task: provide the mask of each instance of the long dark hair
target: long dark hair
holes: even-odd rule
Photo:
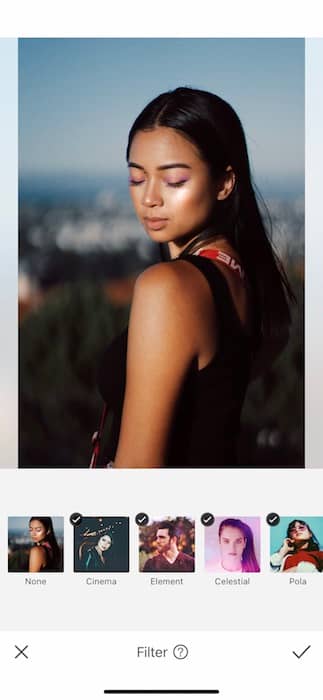
[[[295,518],[297,519],[295,519],[289,523],[287,530],[287,537],[292,539],[291,537],[291,533],[296,523],[300,523],[302,525],[306,526],[309,531],[312,537],[308,540],[307,544],[306,551],[319,551],[320,547],[319,542],[306,521],[302,520]]]
[[[61,553],[57,541],[54,530],[52,519],[51,517],[36,516],[32,516],[29,521],[29,526],[34,519],[40,521],[46,530],[46,535],[44,541],[49,544],[50,548],[50,556],[47,555],[48,561],[48,567],[55,569],[59,569],[61,566]]]
[[[242,555],[242,572],[259,572],[260,568],[255,554],[253,533],[249,525],[239,519],[233,518],[227,518],[220,523],[218,535],[220,539],[222,531],[226,527],[230,527],[238,529],[246,540],[246,545]]]
[[[266,232],[252,183],[247,147],[244,133],[240,120],[231,106],[221,98],[207,91],[185,87],[179,87],[174,90],[161,94],[149,103],[139,115],[130,129],[126,156],[128,161],[132,140],[138,131],[150,130],[158,126],[165,126],[176,130],[189,140],[198,148],[201,158],[207,163],[214,178],[223,178],[229,165],[235,174],[235,185],[230,195],[224,200],[215,200],[212,221],[206,222],[207,228],[202,231],[196,231],[197,235],[181,254],[192,253],[200,245],[218,236],[226,236],[240,256],[244,268],[253,294],[256,333],[258,343],[269,336],[278,336],[290,325],[291,319],[289,303],[295,299],[283,267]]]

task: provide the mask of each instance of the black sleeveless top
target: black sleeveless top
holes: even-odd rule
[[[237,464],[237,442],[239,431],[241,410],[248,383],[251,360],[251,336],[248,336],[241,323],[235,307],[227,281],[216,265],[208,258],[195,255],[184,255],[180,258],[188,261],[200,270],[207,280],[212,292],[216,311],[218,334],[216,354],[207,366],[199,370],[197,364],[197,359],[193,362],[187,374],[178,400],[167,447],[165,467],[231,467]],[[105,463],[114,459],[118,443],[121,421],[126,379],[127,329],[108,346],[104,353],[98,372],[98,387],[112,414],[112,422],[109,435],[107,452],[104,456]]]

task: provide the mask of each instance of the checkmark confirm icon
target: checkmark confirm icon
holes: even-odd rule
[[[298,653],[294,651],[292,653],[298,658],[296,659],[300,659],[311,647],[311,645],[308,645],[300,654],[296,654]]]

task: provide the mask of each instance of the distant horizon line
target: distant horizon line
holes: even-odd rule
[[[18,176],[25,178],[45,176],[47,177],[66,176],[74,175],[80,177],[123,177],[123,175],[127,173],[127,165],[125,164],[124,170],[109,170],[107,169],[103,170],[99,169],[95,170],[70,169],[44,170],[40,169],[36,170],[18,169]],[[267,177],[281,179],[285,178],[294,180],[296,179],[301,180],[305,180],[305,172],[292,173],[288,172],[273,173],[269,171],[266,173],[262,171],[258,171],[257,176],[262,178]]]
[[[55,182],[55,192],[52,194],[58,196],[57,188],[58,190],[61,182],[62,187],[66,184],[66,180],[69,179],[69,192],[71,195],[71,190],[77,190],[79,186],[87,184],[92,185],[91,189],[93,195],[93,186],[99,186],[104,189],[104,182],[110,186],[113,182],[126,191],[128,187],[128,181],[126,169],[123,171],[79,171],[75,170],[35,171],[22,171],[18,172],[19,187],[19,196],[23,198],[32,195],[37,195],[37,191],[41,194],[42,186],[46,188]],[[305,174],[283,175],[258,173],[253,179],[253,183],[260,192],[266,196],[277,196],[281,193],[282,197],[286,196],[298,198],[305,197]]]

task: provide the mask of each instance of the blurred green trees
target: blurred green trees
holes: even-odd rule
[[[39,309],[25,318],[20,328],[20,466],[64,466],[71,467],[88,466],[91,452],[91,435],[97,427],[102,407],[102,400],[97,391],[96,382],[97,367],[101,353],[109,342],[126,325],[128,312],[127,308],[115,308],[106,301],[101,286],[88,282],[67,284],[52,289],[48,294],[47,299]]]

